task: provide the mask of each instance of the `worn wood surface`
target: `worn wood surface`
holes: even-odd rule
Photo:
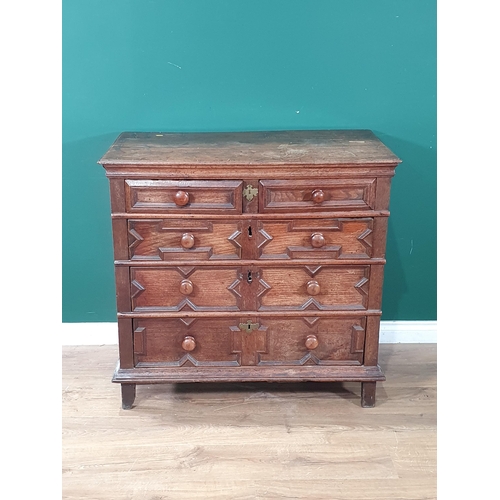
[[[126,132],[120,135],[112,146],[100,160],[101,164],[181,165],[191,164],[204,165],[283,165],[307,163],[312,164],[325,164],[332,163],[353,165],[371,163],[389,163],[396,164],[401,161],[369,130],[351,130],[313,131],[240,132],[220,133],[154,133]]]
[[[317,383],[279,384],[257,383],[155,385],[137,386],[136,407],[127,411],[120,409],[120,386],[109,381],[117,356],[117,346],[63,347],[63,396],[62,499],[67,500],[244,500],[267,499],[356,500],[430,500],[436,498],[436,344],[381,344],[380,362],[388,381],[377,383],[377,406],[364,409],[360,407],[360,383],[327,384]]]

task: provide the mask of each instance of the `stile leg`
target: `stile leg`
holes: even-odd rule
[[[136,384],[121,384],[122,406],[123,409],[131,409],[135,399],[136,393]]]
[[[376,382],[361,382],[361,406],[365,408],[374,407],[375,405]]]

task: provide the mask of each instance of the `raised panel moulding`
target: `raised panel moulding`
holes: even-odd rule
[[[61,341],[63,346],[90,345],[113,345],[118,343],[118,328],[116,322],[102,323],[92,323],[61,323]],[[437,321],[432,321],[381,321],[380,332],[380,343],[437,343]]]

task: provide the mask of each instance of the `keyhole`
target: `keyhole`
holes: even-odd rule
[[[251,271],[248,271],[247,278],[247,282],[250,283],[252,282],[252,275]]]
[[[250,226],[248,226],[248,235],[250,239],[252,236],[252,227]]]

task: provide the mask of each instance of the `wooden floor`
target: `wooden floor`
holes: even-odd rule
[[[328,384],[311,383],[293,384],[191,384],[138,386],[134,409],[121,410],[120,386],[110,382],[117,358],[117,346],[63,347],[63,499],[107,500],[224,499],[360,499],[436,499],[436,344],[381,344],[380,364],[387,377],[387,382],[377,384],[377,407],[370,409],[360,408],[360,383]]]

